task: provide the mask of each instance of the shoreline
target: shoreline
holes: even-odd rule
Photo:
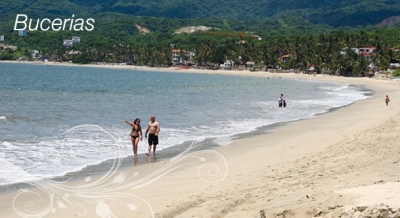
[[[157,158],[166,160],[170,160],[185,150],[189,145],[191,141],[185,141],[185,142],[157,151],[156,157],[151,155],[150,159],[143,153],[138,153],[138,161],[133,161],[133,155],[129,155],[125,157],[115,158],[104,160],[99,163],[88,165],[77,171],[72,171],[60,176],[50,176],[38,180],[48,180],[46,179],[57,181],[80,181],[84,179],[88,176],[98,176],[106,173],[112,167],[113,163],[121,162],[121,166],[117,170],[121,171],[133,166],[140,167],[157,162]],[[333,112],[342,108],[350,106],[360,100],[358,100],[347,105],[331,108],[328,111],[315,114],[311,117],[301,118],[295,120],[283,121],[258,127],[254,130],[246,132],[234,134],[228,137],[233,140],[227,142],[229,143],[223,146],[228,146],[238,140],[255,137],[262,135],[271,133],[274,130],[292,123],[315,118],[324,114]],[[16,192],[21,189],[33,188],[35,186],[29,185],[32,183],[36,183],[34,179],[31,181],[26,181],[7,184],[0,186],[4,190],[0,190],[0,197],[2,194]],[[214,142],[217,139],[222,138],[221,137],[215,137],[205,138],[205,145],[201,145],[201,150],[211,149],[221,146]],[[223,138],[227,137],[222,136]],[[373,90],[366,90],[369,91]]]
[[[145,182],[137,186],[129,181],[118,183],[129,185],[119,190],[124,193],[132,193],[146,200],[151,206],[151,210],[134,210],[140,217],[152,217],[151,214],[163,217],[259,217],[260,210],[264,210],[268,217],[276,217],[279,213],[291,217],[309,217],[310,213],[326,215],[344,209],[346,205],[371,206],[361,202],[359,196],[339,193],[351,192],[350,188],[358,188],[355,193],[359,195],[363,192],[361,188],[380,184],[377,189],[383,190],[398,178],[398,172],[389,173],[399,167],[395,164],[388,166],[386,161],[396,161],[386,153],[382,153],[381,149],[389,147],[392,139],[397,138],[395,130],[389,135],[390,127],[395,128],[400,119],[398,108],[400,104],[394,101],[390,103],[390,107],[385,107],[380,95],[398,96],[399,82],[366,78],[345,78],[323,75],[314,76],[283,73],[278,75],[284,78],[315,80],[329,82],[340,82],[363,86],[374,91],[375,97],[357,101],[351,104],[309,119],[294,121],[276,128],[270,133],[240,139],[225,147],[220,147],[201,154],[213,164],[221,164],[220,158],[213,159],[213,152],[220,152],[230,167],[217,174],[219,179],[211,183],[204,182],[203,178],[211,179],[207,176],[198,178],[199,163],[194,159],[183,160],[182,166],[153,180],[148,176],[162,168],[160,161],[137,168],[127,169],[126,172],[131,175],[138,171],[138,180]],[[68,217],[76,215],[76,203],[65,208],[57,207],[57,212],[46,214],[50,217]],[[15,218],[16,214],[11,205],[16,193],[1,194],[2,202],[8,202],[3,206],[5,214]],[[133,210],[120,202],[113,211],[119,217],[129,217]],[[374,167],[375,159],[364,154],[369,147],[383,163],[381,171]],[[83,207],[87,209],[87,217],[98,217],[95,208],[81,200]],[[278,76],[274,73],[253,72],[239,71],[246,76]],[[390,200],[391,194],[388,189],[384,196],[374,198],[390,205],[394,201],[384,202],[386,196]],[[45,209],[49,202],[40,202],[34,205]],[[88,191],[94,195],[94,190],[87,187],[77,192]],[[16,206],[19,206],[28,200],[36,200],[32,196]],[[121,194],[117,199],[128,203]],[[165,166],[172,161],[160,160]],[[69,184],[82,184],[84,181],[75,181]],[[138,208],[146,208],[144,204],[137,203]],[[390,146],[390,152],[400,151]],[[126,171],[121,169],[116,175]],[[232,72],[220,72],[227,75]],[[374,142],[381,147],[374,147]]]
[[[259,77],[263,77],[299,79],[304,79],[306,76],[306,80],[320,81],[333,82],[341,82],[346,83],[347,79],[365,79],[369,80],[392,81],[396,81],[400,79],[396,79],[392,80],[390,78],[386,78],[382,76],[376,76],[371,78],[365,77],[347,77],[334,75],[320,74],[303,74],[290,72],[283,72],[279,73],[266,71],[235,70],[221,70],[195,69],[191,68],[187,69],[182,69],[178,67],[170,67],[166,68],[156,67],[141,66],[129,65],[124,65],[102,64],[98,65],[90,64],[78,64],[65,62],[61,63],[57,62],[29,61],[0,61],[0,63],[24,64],[41,65],[53,66],[70,67],[84,67],[95,68],[118,69],[130,70],[134,71],[138,70],[150,72],[155,71],[165,72],[186,73],[214,74],[223,75],[250,76]],[[322,79],[317,77],[326,77],[332,79]]]

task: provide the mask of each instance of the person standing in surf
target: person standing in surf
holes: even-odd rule
[[[130,121],[124,120],[128,125],[132,126],[132,128],[131,135],[130,133],[133,149],[134,157],[138,156],[137,155],[137,151],[138,149],[139,137],[141,141],[142,139],[142,129],[140,125],[140,119],[138,118],[137,117],[133,123],[128,122]]]
[[[151,149],[153,144],[153,154],[155,154],[157,143],[158,145],[158,135],[160,131],[160,127],[159,123],[155,120],[155,116],[153,114],[150,118],[150,121],[147,128],[145,134],[146,139],[147,137],[147,133],[149,133],[148,141],[149,145],[148,149],[148,153],[146,153],[146,155],[150,155]]]
[[[282,93],[279,98],[279,107],[282,107],[284,102],[283,95]]]

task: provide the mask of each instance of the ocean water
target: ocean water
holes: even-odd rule
[[[141,119],[144,134],[150,115],[155,115],[161,127],[157,151],[199,138],[213,138],[222,139],[236,134],[254,131],[258,128],[277,123],[309,118],[334,108],[344,106],[358,100],[368,98],[367,91],[361,88],[344,84],[274,78],[263,78],[217,75],[175,73],[156,71],[148,72],[139,70],[109,69],[4,63],[0,63],[0,166],[0,186],[24,181],[35,178],[59,176],[82,169],[86,166],[100,163],[104,160],[132,155],[132,148],[129,135],[130,127],[123,120],[133,121],[137,117]],[[278,98],[282,92],[287,102],[287,108],[278,108]],[[147,144],[145,140],[139,143],[139,154],[146,152]],[[222,140],[214,140],[222,145],[228,145]]]

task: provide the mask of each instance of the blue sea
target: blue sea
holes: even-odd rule
[[[143,71],[139,69],[118,69],[8,63],[0,63],[0,166],[0,186],[21,182],[34,178],[60,176],[70,172],[78,171],[89,165],[98,164],[108,159],[133,155],[130,137],[130,126],[124,123],[124,119],[132,121],[136,118],[141,118],[144,132],[150,116],[154,114],[161,127],[159,139],[158,151],[200,138],[213,138],[222,139],[238,134],[251,132],[259,128],[278,123],[310,118],[335,108],[351,104],[355,101],[368,98],[370,92],[362,88],[346,84],[287,79],[277,77],[265,78],[257,77],[178,73],[157,71]],[[278,108],[278,98],[282,92],[287,102],[287,108]],[[139,155],[145,154],[148,145],[144,140],[139,143]],[[215,141],[221,141],[221,145],[229,145],[221,140]]]

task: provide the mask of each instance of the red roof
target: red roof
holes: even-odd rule
[[[361,52],[359,53],[365,56],[370,56],[372,54],[369,52]]]
[[[361,49],[376,49],[376,47],[360,47],[362,48],[358,48]]]
[[[181,50],[179,49],[173,49],[172,52],[181,52]],[[186,50],[182,50],[182,52],[188,52]]]

